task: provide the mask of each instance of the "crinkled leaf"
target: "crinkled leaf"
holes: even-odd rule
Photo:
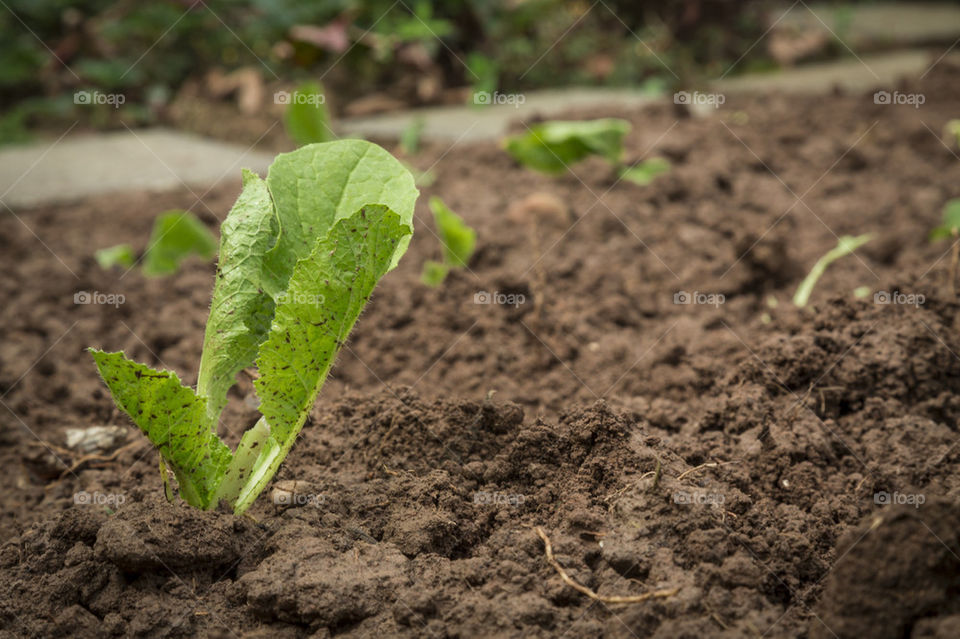
[[[124,268],[130,268],[136,263],[136,257],[132,247],[128,244],[120,244],[95,251],[94,257],[101,268],[108,270],[114,266],[120,266]]]
[[[429,201],[429,206],[433,214],[444,250],[444,257],[448,265],[455,267],[465,267],[473,254],[476,243],[476,232],[466,224],[460,216],[455,213],[438,197],[434,196]]]
[[[329,126],[329,115],[324,100],[324,94],[322,86],[314,82],[310,82],[302,85],[294,92],[284,114],[284,122],[287,133],[298,145],[305,145],[329,141],[333,136]]]
[[[206,329],[197,385],[199,395],[207,398],[207,413],[212,422],[216,422],[227,400],[227,392],[234,383],[236,374],[255,360],[258,347],[266,338],[274,312],[274,296],[283,290],[271,289],[276,279],[265,272],[264,256],[277,242],[278,227],[271,197],[265,182],[254,173],[244,170],[243,175],[243,190],[221,227],[221,239],[216,282]]]
[[[212,430],[205,411],[205,402],[190,389],[183,386],[175,373],[167,371],[158,371],[127,359],[122,352],[111,353],[90,349],[99,371],[119,408],[125,412],[157,448],[177,478],[183,498],[197,508],[207,508],[232,456],[229,449]]]
[[[174,210],[161,214],[155,221],[143,262],[143,274],[150,276],[159,276],[175,273],[184,259],[195,254],[204,259],[210,259],[216,254],[217,246],[216,238],[196,216],[188,211]]]
[[[329,234],[318,241],[310,255],[296,264],[287,294],[277,308],[269,337],[261,346],[257,361],[260,377],[255,381],[261,411],[270,431],[264,450],[273,458],[256,480],[263,485],[244,487],[243,492],[255,497],[270,478],[293,444],[339,351],[368,300],[377,282],[390,268],[396,248],[412,231],[399,216],[384,206],[370,205],[362,208],[349,218],[338,221]],[[240,512],[247,506],[241,498],[235,511]],[[274,444],[280,447],[279,454],[275,454]]]
[[[336,220],[349,217],[367,204],[382,204],[396,213],[404,224],[412,228],[413,212],[418,192],[411,174],[400,162],[381,147],[363,140],[339,140],[333,142],[311,145],[277,157],[269,169],[267,183],[274,201],[281,229],[279,241],[267,257],[267,271],[277,279],[283,290],[297,261],[310,254],[317,238],[325,236]],[[409,244],[409,235],[399,242],[392,257],[390,268],[394,268]]]
[[[590,121],[551,121],[534,125],[525,133],[508,138],[505,142],[506,150],[520,163],[531,168],[550,174],[561,174],[572,164],[592,155],[598,155],[617,165],[622,157],[623,140],[630,129],[630,124],[625,120],[614,118],[604,118]]]

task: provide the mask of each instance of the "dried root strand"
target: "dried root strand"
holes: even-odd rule
[[[544,544],[546,560],[557,572],[565,584],[592,599],[607,604],[626,604],[639,603],[656,598],[668,598],[679,592],[679,588],[647,592],[639,595],[617,596],[603,596],[598,594],[591,589],[577,582],[570,577],[554,556],[551,542],[542,527],[536,526],[535,531]]]

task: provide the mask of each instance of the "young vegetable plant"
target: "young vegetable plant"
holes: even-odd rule
[[[806,306],[817,282],[830,264],[839,259],[852,253],[871,239],[870,233],[858,236],[850,236],[846,235],[839,238],[837,246],[830,250],[817,261],[799,286],[793,298],[794,305],[798,307]]]
[[[654,157],[630,166],[623,164],[623,140],[631,128],[629,122],[614,117],[588,121],[554,121],[541,123],[529,128],[526,133],[507,138],[503,144],[510,155],[521,164],[547,174],[560,175],[571,165],[592,155],[597,155],[607,160],[619,177],[643,186],[649,185],[657,176],[669,170],[671,164],[664,158]]]
[[[172,210],[159,215],[154,222],[147,248],[144,253],[142,271],[146,276],[161,276],[176,273],[182,262],[192,255],[197,255],[206,260],[212,259],[217,251],[217,239],[195,215],[186,210]],[[132,268],[137,262],[133,249],[129,244],[120,244],[97,251],[94,256],[100,266],[106,270],[116,266]]]
[[[452,268],[462,268],[466,267],[475,250],[476,240],[476,232],[466,224],[460,216],[455,213],[438,197],[434,196],[429,201],[429,205],[434,217],[440,239],[443,246],[443,262],[430,260],[425,263],[421,278],[423,282],[429,286],[440,286]]]
[[[237,515],[245,511],[266,486],[293,445],[336,357],[380,278],[397,265],[411,239],[413,210],[418,193],[410,173],[384,149],[362,140],[345,140],[306,146],[275,158],[266,179],[244,170],[242,192],[221,227],[219,262],[195,390],[183,385],[175,372],[157,370],[130,360],[122,353],[90,349],[102,377],[118,405],[160,450],[161,468],[170,468],[177,480],[181,497],[194,507],[210,510],[225,502]],[[260,374],[255,383],[262,416],[233,451],[217,436],[217,425],[237,373],[255,363]]]

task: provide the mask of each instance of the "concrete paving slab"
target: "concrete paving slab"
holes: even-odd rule
[[[162,191],[180,187],[206,188],[225,180],[239,180],[242,167],[264,174],[273,156],[239,146],[165,129],[154,129],[89,135],[67,136],[58,141],[3,148],[0,154],[0,201],[12,208],[74,200],[95,194],[142,189]]]
[[[883,46],[910,47],[935,42],[952,42],[960,37],[960,6],[944,3],[918,2],[868,4],[853,6],[814,4],[795,4],[784,14],[778,25],[783,28],[800,31],[822,31],[833,37],[838,38],[854,51],[862,51],[871,47]]]

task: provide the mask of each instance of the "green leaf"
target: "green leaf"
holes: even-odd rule
[[[442,284],[449,272],[450,268],[447,264],[433,260],[429,260],[424,263],[421,275],[421,280],[426,286],[436,287]]]
[[[271,197],[265,182],[253,172],[243,170],[243,190],[221,227],[221,238],[216,282],[205,334],[197,386],[199,396],[206,397],[208,417],[215,422],[226,403],[228,389],[233,386],[237,373],[254,362],[259,345],[265,340],[274,314],[274,297],[285,289],[286,282],[279,283],[265,271],[264,256],[276,243],[279,230]]]
[[[179,483],[181,496],[194,507],[207,508],[233,455],[213,430],[205,411],[205,402],[190,389],[183,386],[175,373],[167,371],[157,371],[126,358],[122,352],[109,353],[94,349],[89,349],[104,380],[118,406],[129,416],[160,452],[166,463],[173,471]]]
[[[613,164],[619,164],[622,154],[624,138],[631,128],[629,122],[614,117],[588,121],[551,121],[532,126],[526,133],[505,139],[505,149],[521,164],[548,174],[560,174],[572,164],[592,155],[599,155]]]
[[[307,146],[290,153],[278,155],[269,170],[267,181],[278,216],[281,234],[275,247],[268,253],[266,269],[284,289],[297,260],[309,255],[318,237],[323,237],[337,220],[349,217],[368,204],[383,204],[400,216],[402,222],[412,229],[414,205],[419,192],[409,171],[395,158],[379,146],[363,140],[340,140]],[[409,244],[409,235],[398,243],[391,262],[391,269],[395,267]]]
[[[216,254],[217,246],[216,238],[196,216],[188,211],[174,210],[161,214],[155,221],[143,262],[143,274],[150,276],[159,276],[175,273],[184,259],[195,254],[206,260],[210,259]]]
[[[670,162],[664,158],[658,157],[653,157],[638,163],[630,167],[625,167],[620,174],[621,178],[632,182],[641,186],[646,186],[652,183],[656,177],[669,171],[671,167]]]
[[[942,215],[943,223],[930,232],[929,237],[931,241],[950,238],[960,234],[960,198],[950,200],[945,204]]]
[[[409,155],[414,155],[419,151],[422,134],[425,126],[425,121],[422,116],[416,117],[402,130],[400,140],[400,146],[404,154]]]
[[[830,264],[839,259],[852,253],[871,239],[871,234],[865,234],[856,237],[845,235],[839,238],[837,246],[820,258],[814,265],[809,273],[801,283],[797,290],[793,299],[794,306],[804,307],[807,303],[817,282]]]
[[[325,96],[321,85],[314,82],[302,84],[290,97],[290,102],[284,113],[284,125],[289,136],[299,145],[306,145],[314,143],[326,142],[334,137],[329,125],[330,118],[325,103]]]
[[[278,306],[269,337],[261,346],[257,361],[260,377],[255,381],[261,412],[270,430],[266,455],[271,456],[269,471],[261,473],[259,481],[265,484],[288,452],[308,415],[335,359],[378,281],[390,268],[396,248],[412,231],[396,213],[381,205],[370,205],[362,208],[349,218],[338,221],[329,234],[318,241],[308,257],[298,262],[291,278],[287,294]],[[258,494],[262,487],[243,490]],[[280,448],[279,455],[273,449],[274,443]]]
[[[136,257],[132,248],[129,244],[119,244],[114,246],[98,250],[95,252],[94,256],[101,269],[108,270],[114,266],[120,266],[127,269],[133,266],[136,261]]]
[[[434,216],[440,239],[443,245],[445,262],[451,267],[465,267],[473,254],[476,243],[476,232],[464,222],[462,218],[447,207],[445,203],[438,197],[434,196],[429,201],[429,206]]]

